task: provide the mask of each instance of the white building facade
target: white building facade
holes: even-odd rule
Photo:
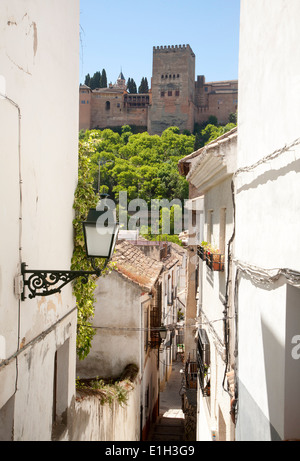
[[[237,144],[237,127],[180,161],[180,170],[188,169],[187,179],[198,197],[190,200],[190,207],[194,209],[188,233],[193,236],[190,240],[194,254],[190,259],[190,272],[195,274],[195,285],[193,292],[197,305],[197,316],[187,320],[197,326],[193,340],[194,353],[192,359],[198,370],[197,397],[197,416],[196,439],[202,441],[227,441],[234,440],[235,428],[230,414],[234,396],[234,392],[231,388],[227,373],[234,374],[235,360],[234,354],[235,342],[235,327],[233,316],[232,283],[232,257],[234,249],[234,208],[232,198],[232,178],[236,168]],[[191,373],[189,380],[193,378]]]
[[[299,33],[300,5],[298,0],[254,0],[250,2],[242,0],[241,7],[239,86],[239,117],[238,162],[235,177],[236,226],[235,253],[235,315],[238,320],[237,367],[236,379],[238,402],[236,436],[237,440],[266,441],[300,439],[300,401],[299,397],[300,379],[300,263],[299,259],[300,207],[300,130],[300,85],[299,81],[300,67]]]
[[[71,428],[70,410],[75,397],[76,319],[76,304],[70,284],[59,294],[31,299],[26,286],[24,302],[20,296],[22,278],[17,279],[15,292],[14,280],[21,270],[21,263],[26,263],[29,269],[69,269],[73,250],[73,205],[75,188],[77,184],[78,94],[79,42],[79,0],[54,0],[42,2],[37,1],[3,0],[0,5],[0,75],[0,115],[1,129],[0,152],[0,192],[1,200],[0,215],[1,227],[0,262],[0,440],[45,440],[68,438]],[[57,97],[57,88],[64,88],[63,99]]]

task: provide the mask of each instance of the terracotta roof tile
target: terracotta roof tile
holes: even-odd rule
[[[115,252],[112,260],[115,264],[115,270],[121,274],[126,278],[129,279],[140,286],[140,287],[149,291],[153,286],[160,274],[163,268],[163,264],[160,262],[148,257],[137,247],[128,241],[124,240],[117,243]]]

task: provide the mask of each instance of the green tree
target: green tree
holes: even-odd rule
[[[93,90],[101,87],[101,73],[98,71],[94,73],[93,77],[91,77],[90,82],[90,88]]]
[[[105,69],[102,70],[101,78],[100,87],[103,88],[107,88],[107,77]]]
[[[85,78],[85,80],[84,84],[90,87],[90,83],[91,79],[90,74],[87,74]]]
[[[135,82],[132,78],[128,78],[127,85],[127,91],[132,94],[137,94],[137,87]]]
[[[232,123],[237,124],[237,112],[235,113],[230,113],[229,118],[229,123]]]
[[[147,78],[145,77],[142,78],[139,88],[138,89],[139,94],[140,93],[147,93],[149,92],[149,88]]]

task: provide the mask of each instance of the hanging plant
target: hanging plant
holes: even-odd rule
[[[75,210],[75,219],[73,220],[74,236],[74,249],[71,264],[71,270],[92,270],[90,262],[86,256],[82,224],[86,219],[90,208],[95,208],[98,201],[97,196],[93,188],[93,179],[90,166],[90,159],[85,155],[86,143],[80,141],[79,146],[78,169],[78,184],[76,189],[73,207]],[[93,337],[95,333],[91,323],[94,313],[95,300],[94,293],[96,285],[95,277],[90,276],[87,283],[82,283],[79,277],[73,284],[73,293],[76,298],[77,310],[77,356],[82,360],[87,356],[90,350]],[[98,260],[97,264],[103,262]]]

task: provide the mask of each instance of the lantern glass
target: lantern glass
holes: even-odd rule
[[[161,340],[165,340],[167,335],[167,330],[165,326],[162,326],[159,332],[160,334],[160,336]]]
[[[110,259],[114,251],[115,246],[117,238],[119,226],[115,224],[105,227],[96,226],[96,222],[87,222],[89,221],[83,223],[86,249],[87,256],[89,257]]]

